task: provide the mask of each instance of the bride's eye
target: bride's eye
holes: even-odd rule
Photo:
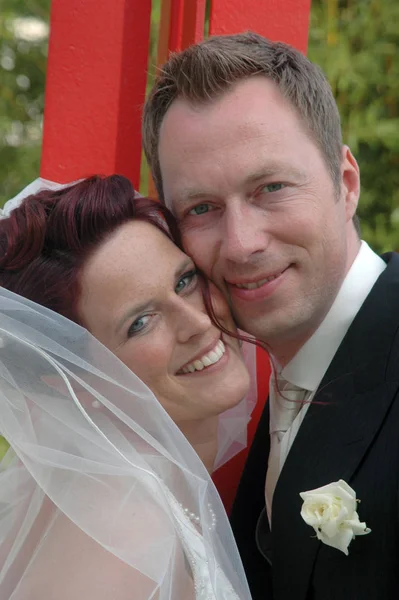
[[[175,292],[178,294],[194,285],[196,283],[197,277],[197,273],[196,269],[193,269],[188,272],[182,275],[179,279],[175,287]]]
[[[151,315],[144,315],[139,317],[133,322],[129,328],[128,332],[128,336],[129,338],[142,331],[147,326],[150,319]]]

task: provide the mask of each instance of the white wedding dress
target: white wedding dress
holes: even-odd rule
[[[174,516],[180,534],[183,547],[191,568],[194,584],[195,596],[195,600],[240,600],[223,572],[217,564],[215,570],[215,586],[213,586],[205,549],[204,540],[203,536],[196,528],[174,497],[169,492],[169,499],[171,503]],[[216,587],[217,592],[213,591]]]
[[[127,571],[126,566],[118,564],[113,557],[56,510],[53,514],[47,503],[44,530],[45,534],[30,555],[25,566],[15,565],[20,573],[17,583],[12,591],[5,592],[7,596],[1,596],[2,600],[83,600],[83,595],[86,585],[84,581],[85,573],[96,572],[99,568],[105,575],[105,582],[109,582],[111,593],[103,582],[97,587],[88,587],[84,600],[95,600],[104,598],[130,600],[146,596],[146,583],[139,577]],[[171,493],[165,487],[164,492],[169,504],[180,543],[180,548],[186,560],[175,560],[174,578],[182,580],[171,595],[171,600],[241,600],[220,567],[214,560],[212,573],[200,525],[192,522],[186,512]],[[149,532],[149,537],[156,538],[158,521],[155,516],[155,526]],[[125,537],[125,543],[129,543],[129,526],[126,522],[126,529],[120,538]],[[70,580],[64,574],[64,568],[68,568]],[[148,523],[148,516],[143,513],[143,520]],[[148,597],[159,598],[156,593]],[[76,572],[76,578],[71,575]]]

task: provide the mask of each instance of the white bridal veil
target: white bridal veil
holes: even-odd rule
[[[208,473],[193,449],[147,387],[120,361],[85,330],[56,313],[0,288],[0,432],[11,445],[0,466],[0,600],[195,600],[250,599],[245,576],[222,503]],[[246,444],[246,427],[254,400],[247,400],[224,414],[220,421],[218,464],[222,464]],[[40,179],[29,193],[46,186]],[[16,206],[7,204],[2,217]],[[246,349],[252,357],[254,348]]]
[[[12,446],[0,465],[0,599],[5,600],[151,600],[250,598],[244,574],[226,516],[217,492],[205,468],[192,448],[147,387],[122,363],[84,329],[53,312],[0,288],[0,431]]]

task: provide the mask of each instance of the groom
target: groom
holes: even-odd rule
[[[233,510],[232,523],[254,600],[266,599],[272,587],[274,600],[384,600],[399,596],[399,256],[391,253],[379,258],[360,238],[356,211],[360,190],[359,168],[349,148],[342,144],[339,114],[330,88],[320,70],[294,49],[252,33],[216,37],[172,56],[161,72],[144,110],[144,146],[160,197],[179,219],[185,249],[226,295],[239,326],[261,340],[269,350],[273,366],[270,395],[250,451]],[[301,517],[302,493],[342,480],[339,488],[330,487],[321,499],[313,495],[313,503]],[[354,490],[349,511],[341,510],[349,486]]]

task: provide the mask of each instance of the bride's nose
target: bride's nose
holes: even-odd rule
[[[202,303],[194,303],[183,299],[176,311],[175,317],[176,321],[177,341],[180,343],[187,343],[192,337],[203,334],[213,326],[211,321]]]

